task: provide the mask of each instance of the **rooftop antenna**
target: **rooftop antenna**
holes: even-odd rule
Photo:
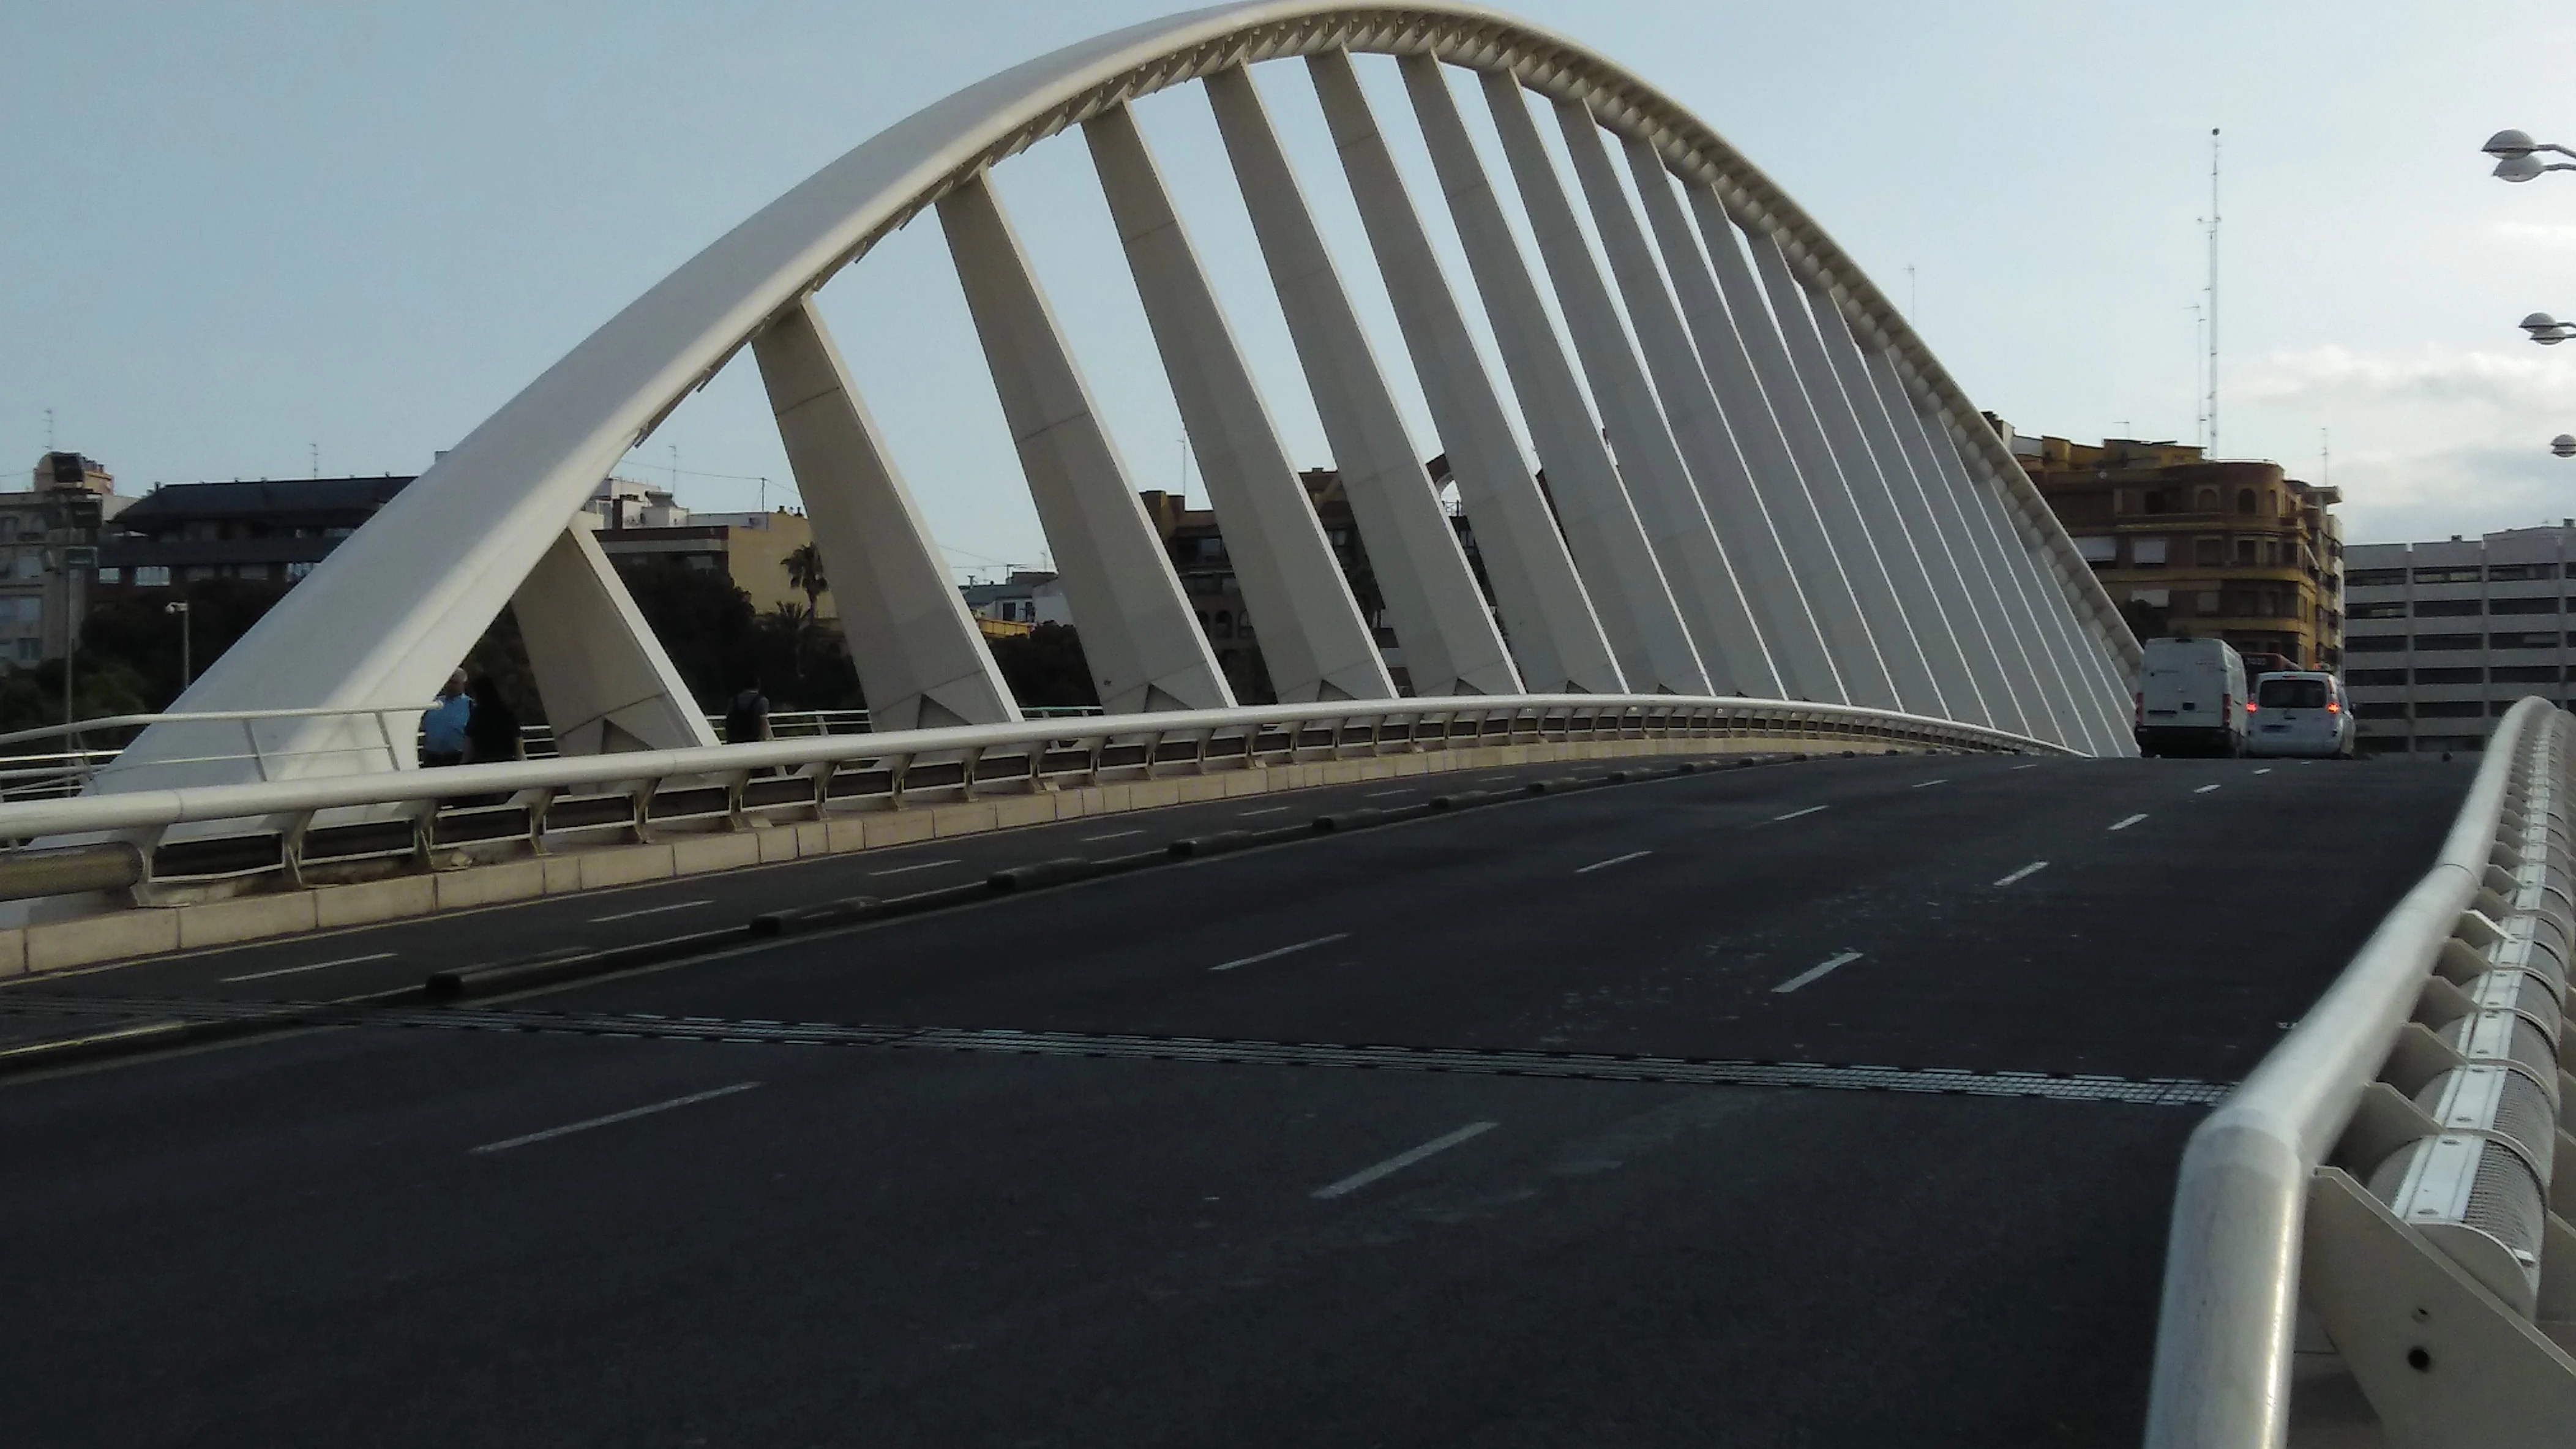
[[[2195,442],[2201,449],[2205,458],[2209,456],[2208,417],[2205,405],[2205,333],[2206,321],[2204,304],[2196,302],[2187,307],[2194,315],[2193,361],[2194,365],[2193,404],[2195,412]]]
[[[319,463],[318,442],[308,444],[310,452],[310,475],[312,479],[319,480]]]
[[[1906,318],[1909,325],[1914,324],[1917,319],[1919,298],[1916,282],[1916,267],[1912,264],[1908,264],[1905,269],[1908,278],[1909,296]]]
[[[2207,280],[2206,385],[2205,404],[2207,439],[2207,456],[2214,459],[2218,448],[2218,408],[2219,312],[2218,308],[2220,197],[2220,129],[2211,129],[2211,203],[2209,213],[2203,220],[2207,239]]]
[[[46,448],[49,453],[56,450],[55,410],[49,407],[44,410],[46,430]]]
[[[2320,427],[2320,488],[2330,487],[2331,471],[2330,432],[2328,428]]]

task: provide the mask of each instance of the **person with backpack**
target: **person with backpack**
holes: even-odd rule
[[[724,743],[737,744],[765,741],[772,738],[769,719],[770,703],[755,680],[747,680],[730,702],[724,720]]]
[[[473,706],[464,671],[460,669],[453,673],[432,705],[424,712],[420,750],[420,762],[423,768],[457,766],[464,761]]]

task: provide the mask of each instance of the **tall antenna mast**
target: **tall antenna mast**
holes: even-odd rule
[[[2205,222],[2207,245],[2207,342],[2205,408],[2207,436],[2206,456],[2214,460],[2218,450],[2219,273],[2220,183],[2220,130],[2211,128],[2211,207]]]
[[[2194,315],[2193,362],[2194,366],[2193,401],[2195,412],[2195,440],[2207,458],[2209,446],[2205,372],[2206,365],[2205,348],[2206,319],[2204,303],[2192,303],[2188,308]]]

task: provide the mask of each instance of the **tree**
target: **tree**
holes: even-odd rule
[[[1076,631],[1068,625],[1039,622],[1028,634],[990,640],[992,656],[1017,702],[1023,707],[1096,706],[1100,700]]]
[[[807,596],[806,612],[810,615],[819,611],[819,595],[829,588],[821,556],[815,544],[809,542],[788,553],[782,564],[792,584]]]

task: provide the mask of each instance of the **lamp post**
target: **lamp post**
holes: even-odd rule
[[[2576,457],[2576,435],[2562,433],[2552,440],[2550,448],[2553,455],[2562,458]]]
[[[176,615],[180,618],[182,657],[182,670],[181,693],[185,692],[192,680],[191,641],[192,629],[192,608],[188,601],[175,601],[165,604],[165,614]]]
[[[2517,326],[2526,332],[2532,342],[2543,345],[2554,345],[2576,337],[2576,323],[2562,322],[2543,311],[2527,315]]]
[[[2496,133],[2480,148],[2487,154],[2498,159],[2492,175],[2509,182],[2527,182],[2548,171],[2576,171],[2576,162],[2543,163],[2538,153],[2545,152],[2576,158],[2576,150],[2552,143],[2538,142],[2521,130],[2508,129]]]

